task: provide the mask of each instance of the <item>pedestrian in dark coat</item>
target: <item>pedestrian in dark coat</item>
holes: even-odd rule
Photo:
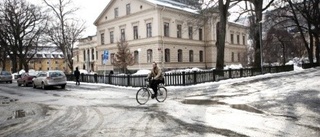
[[[74,75],[76,79],[76,85],[80,85],[80,80],[79,82],[80,74],[80,70],[79,72],[78,68],[77,66],[75,72],[74,70]]]

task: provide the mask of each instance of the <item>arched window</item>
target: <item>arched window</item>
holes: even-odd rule
[[[193,50],[189,50],[189,62],[193,62]]]
[[[135,63],[139,63],[139,53],[136,49],[136,51],[134,51],[134,59]]]
[[[181,57],[183,57],[182,50],[180,48],[178,51],[178,62],[183,62],[183,58]]]
[[[147,62],[150,63],[152,62],[152,55],[153,57],[152,49],[148,49],[147,52]]]
[[[203,51],[201,49],[199,52],[199,61],[202,62],[203,62]]]
[[[170,49],[165,49],[165,62],[170,62]]]

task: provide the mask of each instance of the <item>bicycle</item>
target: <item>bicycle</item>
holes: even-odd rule
[[[146,85],[145,86],[140,88],[137,92],[136,95],[136,99],[139,104],[142,105],[147,103],[149,99],[153,92],[151,88],[149,87],[150,85],[149,86],[150,81],[147,79],[145,79],[146,83]],[[167,90],[162,82],[158,85],[157,92],[158,90],[158,95],[155,97],[158,102],[164,102],[166,100],[167,96]]]

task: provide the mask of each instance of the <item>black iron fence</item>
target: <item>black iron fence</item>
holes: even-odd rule
[[[293,65],[288,65],[284,66],[266,66],[262,68],[243,68],[239,69],[217,70],[208,70],[188,72],[183,72],[165,73],[165,85],[170,86],[176,86],[181,85],[181,86],[197,84],[201,83],[217,81],[227,79],[246,77],[258,75],[265,73],[274,73],[290,71],[294,70]],[[112,74],[104,75],[87,75],[81,74],[80,79],[81,82],[96,83],[102,83],[115,85],[124,86],[140,87],[146,85],[144,80],[148,75],[128,75],[124,74],[118,75],[110,75]],[[74,81],[74,75],[67,75],[67,81]]]
[[[319,64],[315,63],[303,63],[302,66],[303,69],[306,69],[320,66]]]

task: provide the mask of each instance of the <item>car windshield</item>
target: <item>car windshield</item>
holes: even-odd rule
[[[61,72],[49,72],[49,76],[52,77],[58,77],[63,76],[65,75]]]
[[[6,71],[2,71],[1,74],[2,75],[12,75],[10,73]]]

